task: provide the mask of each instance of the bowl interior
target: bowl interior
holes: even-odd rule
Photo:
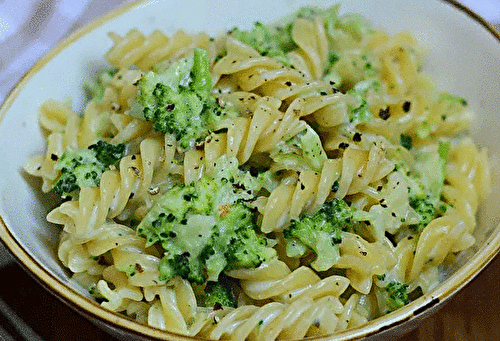
[[[168,34],[180,28],[190,32],[205,31],[214,35],[233,26],[250,27],[254,21],[271,22],[301,6],[315,4],[325,7],[331,5],[330,1],[281,0],[277,1],[191,1],[173,1],[143,2],[105,20],[99,21],[70,38],[39,62],[21,82],[4,104],[0,112],[0,175],[0,215],[5,225],[0,235],[23,264],[44,269],[60,282],[72,286],[83,295],[88,294],[73,284],[57,259],[56,248],[60,227],[48,224],[45,219],[47,212],[57,204],[57,198],[40,194],[40,182],[24,174],[21,168],[26,159],[44,150],[44,139],[37,122],[38,108],[45,99],[70,100],[75,111],[81,111],[85,100],[82,84],[107,65],[103,56],[112,44],[106,33],[112,30],[122,35],[135,26],[147,34],[158,27]],[[471,133],[478,145],[488,147],[492,162],[493,194],[499,191],[500,147],[500,105],[500,37],[449,2],[433,0],[412,1],[381,1],[341,0],[341,12],[357,12],[367,17],[374,26],[383,28],[392,33],[407,29],[429,50],[424,72],[430,73],[440,88],[465,98],[477,115]],[[498,242],[487,243],[497,237],[500,231],[496,228],[500,219],[500,200],[487,200],[481,207],[476,234],[477,244],[461,256],[456,266],[449,268],[445,276],[461,286],[472,273],[451,276],[465,263],[474,261],[479,268],[498,250]],[[481,250],[484,259],[473,258]],[[448,295],[454,290],[448,290],[444,295]]]

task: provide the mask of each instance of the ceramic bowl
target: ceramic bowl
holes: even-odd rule
[[[106,33],[111,30],[123,34],[135,26],[147,34],[157,27],[169,34],[179,28],[189,32],[206,31],[212,35],[235,26],[249,28],[255,20],[271,22],[303,5],[317,4],[325,7],[333,4],[329,1],[283,0],[273,1],[259,0],[247,1],[172,0],[135,3],[96,21],[69,37],[38,62],[14,89],[0,110],[0,238],[22,266],[54,295],[90,319],[114,334],[129,339],[135,338],[182,340],[186,339],[133,322],[122,316],[103,309],[89,297],[85,291],[73,282],[58,260],[56,254],[59,227],[46,223],[45,216],[55,204],[51,198],[41,194],[40,183],[23,173],[22,166],[26,159],[44,150],[44,140],[37,121],[38,106],[46,99],[71,100],[73,108],[78,111],[82,109],[84,99],[82,84],[93,77],[98,70],[106,66],[104,55],[112,43]],[[425,71],[433,76],[439,87],[467,99],[477,116],[471,131],[478,145],[488,147],[492,162],[493,183],[492,196],[480,209],[475,235],[477,243],[458,258],[458,263],[443,275],[443,283],[431,292],[394,313],[375,320],[364,326],[332,336],[319,338],[323,340],[384,339],[402,334],[415,327],[475,277],[493,259],[500,247],[500,200],[492,200],[499,191],[498,175],[500,136],[500,35],[473,13],[451,1],[427,0],[414,1],[408,0],[345,0],[340,2],[342,11],[359,13],[367,17],[374,26],[381,27],[392,33],[402,30],[410,31],[429,51]]]

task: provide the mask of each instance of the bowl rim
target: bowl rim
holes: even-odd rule
[[[124,315],[105,309],[93,300],[83,295],[74,288],[65,283],[50,272],[43,264],[36,260],[16,238],[11,232],[0,214],[0,240],[13,257],[15,261],[41,285],[58,299],[78,312],[96,323],[102,323],[116,330],[123,331],[138,337],[146,337],[158,340],[200,340],[198,338],[177,334],[139,323]],[[392,313],[378,318],[365,325],[334,334],[311,338],[313,340],[352,340],[361,339],[396,327],[410,320],[417,320],[429,312],[440,303],[448,300],[480,274],[491,262],[500,250],[500,232],[489,237],[475,255],[470,259],[451,276],[429,293]],[[14,102],[24,87],[43,67],[74,42],[108,22],[142,5],[147,4],[149,0],[138,0],[118,7],[108,13],[93,20],[72,33],[52,48],[29,69],[8,94],[0,107],[0,124]],[[500,33],[487,21],[468,7],[454,0],[435,0],[438,2],[445,3],[464,13],[490,33],[500,44]],[[500,223],[496,228],[500,228]]]

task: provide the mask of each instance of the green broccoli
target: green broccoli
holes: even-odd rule
[[[405,134],[401,134],[400,137],[400,145],[404,147],[405,149],[409,150],[412,148],[413,140],[411,136]]]
[[[83,187],[95,187],[99,185],[102,174],[112,165],[117,167],[121,158],[125,155],[125,144],[114,145],[103,141],[99,141],[85,149],[75,149],[71,148],[64,152],[62,156],[58,158],[55,168],[61,171],[59,178],[52,187],[52,192],[62,196],[67,195]]]
[[[238,201],[248,201],[254,198],[258,191],[269,184],[266,183],[272,180],[269,177],[269,172],[264,172],[253,176],[249,169],[245,169],[245,167],[238,167],[238,162],[236,158],[228,158],[224,155],[218,159],[215,166],[209,175],[213,177],[218,189],[215,195],[214,204],[218,207],[222,205],[235,203]]]
[[[380,289],[380,293],[382,294],[385,299],[385,304],[387,307],[386,313],[388,313],[398,309],[404,306],[410,302],[407,291],[409,284],[401,283],[397,281],[390,281],[386,287]]]
[[[238,28],[234,28],[228,32],[229,35],[254,48],[260,55],[274,58],[287,66],[294,67],[287,55],[290,52],[296,50],[298,46],[292,37],[293,23],[298,19],[316,20],[320,15],[323,18],[325,30],[333,36],[333,31],[340,28],[345,29],[347,33],[357,37],[364,28],[360,19],[353,20],[349,15],[341,22],[338,19],[338,12],[339,6],[335,5],[327,9],[311,6],[306,6],[301,8],[290,16],[287,19],[282,25],[265,25],[257,21],[251,30],[247,31]],[[328,64],[324,69],[325,74],[340,57],[331,49],[328,53]]]
[[[349,116],[349,121],[355,125],[368,122],[372,119],[372,115],[369,106],[368,102],[364,99],[363,99],[358,107],[352,109]]]
[[[439,208],[447,205],[441,201],[441,195],[443,190],[445,178],[445,165],[448,158],[448,154],[451,144],[447,141],[440,141],[437,145],[430,146],[421,148],[415,151],[415,172],[409,176],[409,181],[413,180],[413,184],[409,188],[409,204],[415,211],[419,218],[419,222],[410,226],[415,232],[420,233],[443,209]]]
[[[301,8],[287,19],[283,25],[265,25],[259,22],[255,22],[253,27],[250,31],[245,31],[238,28],[234,28],[228,32],[229,35],[252,47],[263,56],[268,56],[278,60],[286,65],[290,66],[290,62],[287,53],[298,48],[292,37],[293,22],[297,19],[304,18],[302,19],[313,20],[318,16],[322,14],[325,18],[325,27],[332,24],[337,18],[338,5],[326,10],[317,7],[307,6]]]
[[[294,50],[297,46],[293,41],[291,37],[291,26],[289,25],[284,27],[265,25],[257,21],[251,31],[245,31],[235,28],[227,32],[234,38],[252,47],[263,56],[275,58],[286,65],[290,65],[289,59],[286,55],[287,52]]]
[[[436,200],[427,195],[422,197],[414,196],[409,198],[409,202],[410,206],[414,209],[419,218],[418,223],[409,226],[417,233],[421,233],[424,228],[434,219],[436,218],[437,213],[437,209]]]
[[[370,26],[366,18],[359,14],[355,13],[347,13],[337,18],[339,19],[337,21],[335,24],[336,28],[337,28],[347,33],[355,39],[360,42],[363,37],[365,37],[370,29]]]
[[[245,205],[240,203],[229,205],[227,204],[220,207],[216,225],[213,230],[212,239],[206,245],[202,251],[200,259],[204,262],[209,280],[216,280],[222,271],[227,271],[244,268],[255,268],[264,262],[271,259],[276,255],[275,250],[271,248],[267,239],[262,235],[258,234],[254,213]]]
[[[229,103],[220,104],[216,97],[211,94],[211,75],[209,69],[209,56],[207,50],[196,48],[193,55],[175,62],[165,70],[157,69],[142,76],[138,82],[139,94],[136,100],[136,104],[131,107],[130,114],[138,117],[142,115],[147,120],[152,122],[155,130],[165,134],[169,133],[174,135],[183,149],[187,149],[197,143],[201,143],[215,125],[215,123],[229,116],[235,116],[236,112]]]
[[[204,294],[202,295],[201,304],[206,307],[217,307],[218,305],[224,307],[231,307],[236,308],[236,300],[233,293],[225,286],[221,282],[208,281],[204,289]]]
[[[185,253],[165,256],[161,259],[159,268],[160,274],[159,279],[167,281],[171,279],[177,275],[193,283],[202,284],[207,280],[206,273],[201,262],[196,257],[192,257],[188,252],[183,252]]]
[[[295,18],[304,18],[310,20],[312,20],[317,16],[324,13],[326,11],[318,7],[312,6],[304,6],[299,9],[293,16]]]
[[[242,203],[238,193],[242,186],[237,177],[230,181],[213,180],[204,176],[201,180],[188,185],[180,185],[176,186],[163,195],[138,226],[137,233],[147,238],[147,245],[160,243],[165,252],[160,264],[160,280],[169,280],[177,275],[194,283],[202,284],[208,280],[216,281],[222,271],[243,268],[254,268],[274,257],[276,253],[265,237],[257,233],[257,227],[254,214],[251,209]],[[233,189],[232,195],[228,195],[229,189]]]
[[[321,170],[325,161],[328,159],[320,138],[313,128],[307,125],[305,130],[299,133],[287,141],[281,141],[271,150],[270,157],[277,163],[285,166],[289,169],[290,165],[295,165],[298,171],[305,169],[311,169],[317,171]]]
[[[355,99],[359,104],[358,106],[350,108],[349,119],[350,123],[356,125],[369,122],[373,117],[373,116],[370,110],[369,104],[366,99],[367,94],[370,89],[374,91],[378,91],[380,84],[377,80],[372,79],[368,79],[359,82],[355,84],[353,88],[346,93]]]
[[[109,69],[105,70],[99,74],[96,78],[89,82],[84,85],[84,87],[88,94],[91,100],[95,100],[102,103],[103,96],[107,85],[118,71],[118,69],[114,68]]]
[[[288,256],[293,257],[302,256],[309,250],[313,250],[317,256],[316,260],[311,264],[313,268],[319,271],[323,271],[327,270],[337,262],[339,255],[338,246],[341,242],[341,231],[345,231],[349,229],[353,221],[353,211],[345,201],[341,199],[334,198],[333,200],[324,204],[319,211],[312,215],[303,214],[296,220],[292,220],[290,226],[283,231],[287,243],[286,250]]]

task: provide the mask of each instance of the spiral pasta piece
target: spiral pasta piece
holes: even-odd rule
[[[332,127],[349,121],[348,108],[342,100],[349,97],[337,92],[329,83],[320,81],[310,81],[302,71],[286,67],[272,58],[259,56],[255,50],[232,38],[227,38],[227,48],[228,54],[215,64],[213,71],[220,80],[220,84],[215,86],[224,89],[228,81],[220,76],[230,77],[232,83],[236,82],[237,88],[230,90],[234,91],[238,88],[262,95],[276,97],[284,101],[286,116],[297,116],[301,117],[314,114],[315,119],[321,126]]]
[[[122,221],[132,216],[138,208],[138,215],[143,211],[140,207],[144,205],[150,208],[154,200],[154,196],[159,193],[159,189],[152,185],[155,169],[162,166],[165,162],[165,154],[159,139],[146,139],[139,144],[142,151],[140,155],[130,155],[120,159],[120,170],[108,170],[102,174],[99,187],[86,187],[81,189],[77,200],[67,201],[49,213],[47,219],[52,222],[64,225],[66,230],[71,231],[77,239],[91,239],[106,221],[119,216]],[[140,199],[135,199],[136,204],[124,210],[129,202],[134,202],[134,197]]]
[[[197,47],[204,48],[209,48],[210,42],[210,37],[205,33],[201,33],[197,35],[190,35],[181,30],[177,31],[170,37],[158,30],[154,30],[150,35],[146,36],[136,29],[132,29],[123,36],[118,35],[114,31],[108,34],[113,41],[113,45],[106,55],[106,58],[110,64],[118,68],[128,68],[133,65],[137,66],[141,71],[149,71],[160,62],[169,59],[175,59],[184,57],[191,53],[193,49]]]
[[[328,47],[328,43],[323,23],[324,19],[320,15],[314,20],[310,20],[302,18],[296,20],[293,25],[291,34],[294,41],[299,47],[297,51],[290,52],[288,56],[292,55],[292,65],[297,66],[306,76],[307,78],[316,79],[320,79],[323,75],[327,65]],[[307,70],[299,67],[304,65],[307,65]],[[300,57],[303,61],[298,61]]]
[[[103,280],[100,280],[97,284],[98,293],[106,300],[100,304],[106,308],[113,311],[122,311],[126,309],[126,307],[130,301],[140,301],[143,299],[143,295],[140,289],[129,284],[127,280],[127,276],[123,273],[115,269],[114,266],[108,266],[103,273]],[[113,286],[109,286],[111,282]]]
[[[59,175],[59,171],[55,169],[55,165],[58,159],[68,147],[78,148],[80,145],[78,134],[81,124],[81,119],[77,113],[72,110],[69,102],[59,102],[54,100],[50,100],[43,103],[40,107],[39,124],[48,132],[47,141],[47,147],[45,153],[34,156],[25,163],[24,168],[29,174],[40,177],[43,179],[42,192],[48,192],[52,187]]]
[[[218,318],[211,325],[206,325],[199,335],[213,340],[224,339],[239,340],[243,339],[256,340],[274,340],[295,338],[299,337],[324,335],[346,328],[338,325],[339,317],[344,310],[343,304],[338,305],[335,297],[325,296],[315,300],[309,297],[304,296],[290,303],[271,302],[260,307],[250,305],[237,308]]]
[[[446,168],[446,176],[447,184],[444,186],[443,195],[454,208],[467,225],[469,233],[473,231],[475,227],[476,221],[475,217],[478,209],[478,205],[480,201],[487,197],[490,191],[490,187],[488,185],[491,181],[488,167],[486,167],[488,161],[486,149],[479,151],[470,139],[466,139],[450,150],[450,161]]]
[[[349,280],[351,286],[361,293],[368,294],[372,285],[374,275],[383,275],[386,271],[394,266],[396,261],[394,254],[389,246],[390,242],[386,240],[370,243],[358,235],[348,232],[342,232],[342,241],[339,247],[340,257],[334,267],[346,269],[346,276]]]
[[[243,93],[237,93],[235,100],[235,106],[246,109],[247,116],[241,116],[234,119],[219,123],[218,129],[228,131],[219,133],[212,133],[206,138],[203,149],[194,149],[186,152],[183,164],[185,183],[192,183],[206,173],[212,175],[214,165],[221,156],[225,156],[229,160],[234,158],[238,160],[239,165],[245,164],[254,155],[261,153],[269,152],[277,142],[289,139],[306,128],[306,124],[297,117],[285,117],[284,113],[278,110],[280,102],[272,98],[263,98],[253,95],[247,96]]]
[[[393,170],[395,164],[386,158],[382,149],[374,144],[369,152],[353,148],[346,148],[342,159],[330,159],[325,162],[320,172],[309,170],[300,173],[296,183],[283,183],[271,192],[265,208],[262,213],[263,217],[261,230],[266,233],[282,229],[293,219],[297,219],[301,213],[314,214],[332,193],[332,185],[338,180],[338,185],[334,197],[340,198],[367,190],[369,184],[380,180]]]
[[[247,269],[235,270],[228,272],[229,276],[239,279],[241,287],[247,296],[255,300],[263,300],[271,298],[275,301],[288,303],[298,299],[303,296],[306,296],[314,299],[325,296],[334,296],[338,298],[347,287],[349,282],[346,278],[339,276],[332,276],[322,279],[309,267],[300,267],[292,272],[285,263],[278,260],[274,260],[255,269]],[[336,303],[340,304],[340,300]]]
[[[431,221],[424,229],[419,238],[415,252],[415,256],[410,273],[410,280],[416,279],[418,275],[424,268],[432,266],[437,266],[441,264],[449,253],[455,251],[460,251],[460,247],[469,247],[475,242],[474,238],[471,234],[467,232],[467,225],[457,214],[449,213],[444,216]]]
[[[426,226],[419,239],[410,278],[414,279],[420,271],[426,267],[440,265],[449,253],[461,251],[473,245],[475,240],[472,234],[476,224],[475,217],[478,207],[479,200],[483,199],[489,194],[489,188],[485,184],[489,182],[489,170],[484,166],[487,162],[486,150],[479,151],[474,145],[470,139],[462,140],[457,146],[452,147],[450,151],[450,161],[446,168],[446,178],[447,182],[443,190],[443,197],[452,205],[447,210],[444,216],[434,220]]]

